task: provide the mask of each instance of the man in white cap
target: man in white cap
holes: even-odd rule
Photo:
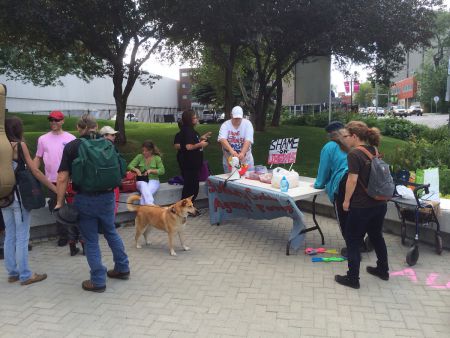
[[[221,143],[223,152],[223,164],[224,172],[226,173],[230,172],[228,161],[228,157],[238,157],[242,165],[243,164],[248,164],[249,169],[254,167],[254,160],[251,151],[251,147],[253,143],[254,130],[251,122],[247,119],[243,119],[243,109],[239,106],[235,106],[232,110],[231,115],[231,119],[224,122],[221,127],[219,132],[218,141]]]

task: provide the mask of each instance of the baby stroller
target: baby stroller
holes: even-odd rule
[[[413,266],[417,263],[419,256],[419,250],[418,246],[419,236],[419,225],[432,228],[436,225],[435,236],[435,249],[437,254],[441,254],[443,249],[441,233],[440,232],[440,226],[433,204],[429,201],[420,199],[421,193],[429,194],[429,184],[418,184],[396,179],[395,181],[396,185],[402,185],[413,188],[414,199],[407,199],[396,193],[391,201],[395,203],[398,214],[401,221],[401,242],[404,246],[406,243],[406,239],[413,239],[413,242],[406,255],[406,261],[409,266]],[[413,238],[407,237],[406,228],[407,223],[411,223],[415,224],[415,235]]]

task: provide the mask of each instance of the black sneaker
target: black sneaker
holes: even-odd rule
[[[383,280],[388,281],[389,279],[389,273],[386,271],[382,271],[377,267],[366,266],[366,270],[368,273],[378,277]]]
[[[358,289],[360,288],[360,284],[358,279],[349,277],[350,276],[344,275],[335,275],[335,281],[340,284],[342,285],[356,289]]]

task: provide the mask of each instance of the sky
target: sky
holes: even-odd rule
[[[189,64],[180,62],[176,63],[172,65],[157,60],[154,56],[148,60],[144,66],[145,69],[153,73],[174,79],[179,80],[179,68],[189,67]],[[338,92],[344,91],[344,83],[345,79],[343,73],[338,70],[332,65],[331,79],[332,85],[336,88]],[[359,80],[361,83],[367,81],[367,76],[369,72],[364,66],[359,66],[353,65],[350,69],[351,74],[352,72],[357,71],[359,75]],[[444,5],[450,10],[450,0],[443,0]]]

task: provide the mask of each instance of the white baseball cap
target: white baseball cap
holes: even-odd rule
[[[113,135],[118,133],[118,131],[115,131],[112,127],[108,126],[105,126],[101,128],[99,132],[101,134],[99,135],[104,135],[109,134]]]
[[[239,106],[235,106],[232,110],[231,114],[232,118],[243,118],[243,109]]]

